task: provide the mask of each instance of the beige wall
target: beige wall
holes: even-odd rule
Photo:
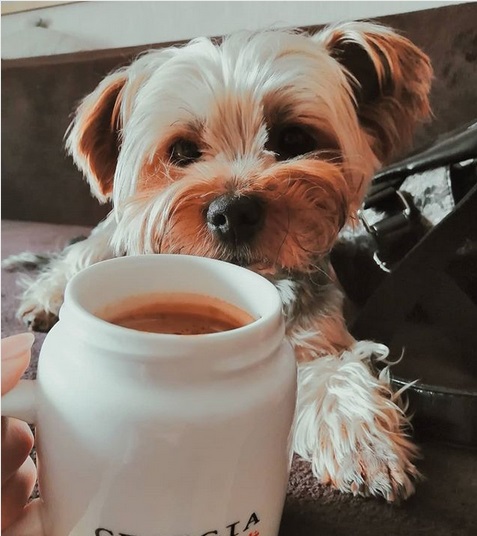
[[[37,9],[45,8],[50,7],[61,4],[72,3],[71,1],[43,1],[45,2],[37,1],[1,1],[1,14],[4,15]]]
[[[289,27],[325,24],[333,21],[375,17],[448,5],[456,2],[451,0],[443,1],[291,1],[282,1],[127,1],[98,1],[72,2],[67,4],[5,15],[1,17],[2,35],[2,59],[58,54],[85,50],[115,48],[189,39],[200,35],[211,36],[221,35],[244,29],[254,30],[270,27]],[[46,4],[46,2],[2,2],[2,9],[10,4]]]

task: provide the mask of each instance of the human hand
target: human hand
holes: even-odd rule
[[[29,454],[33,446],[33,435],[28,425],[16,419],[2,417],[1,422],[2,437],[1,446],[2,465],[1,470],[1,527],[2,533],[16,521],[22,517],[36,480],[36,469],[34,463]],[[1,390],[2,396],[9,391],[16,385],[29,364],[34,336],[29,332],[2,339],[1,372]]]

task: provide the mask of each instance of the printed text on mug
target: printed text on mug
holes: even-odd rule
[[[260,521],[256,513],[252,513],[247,522],[243,524],[239,521],[227,525],[224,530],[211,530],[196,536],[240,536],[244,534],[247,536],[260,536],[259,532],[255,527]],[[120,532],[115,532],[106,528],[97,528],[95,531],[94,536],[142,536],[137,534],[132,534]]]

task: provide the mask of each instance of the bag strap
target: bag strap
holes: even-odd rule
[[[421,203],[425,187],[418,187],[417,192],[421,199],[415,198],[406,190],[413,184],[410,191],[416,191],[416,181],[422,180],[421,174],[429,170],[434,170],[434,177],[438,177],[438,167],[446,173],[441,175],[444,182],[439,186],[446,190],[448,210],[477,182],[477,120],[444,136],[441,140],[424,150],[386,168],[376,175],[359,214],[360,219],[366,230],[373,238],[377,246],[374,256],[375,263],[385,272],[390,272],[412,247],[419,243],[432,226],[415,205]],[[380,220],[370,223],[366,212],[369,208],[372,216],[377,211],[384,215]],[[422,212],[426,213],[426,207],[421,207]]]
[[[381,282],[375,291],[369,298],[352,324],[350,330],[354,337],[359,339],[374,338],[385,342],[390,340],[396,327],[420,300],[427,295],[438,295],[439,289],[432,286],[436,284],[436,273],[442,274],[458,248],[467,240],[477,241],[477,184],[475,184],[446,217],[434,227],[416,244]],[[474,326],[477,326],[477,306],[469,300],[466,313],[475,320]],[[472,329],[469,334],[472,344],[477,348],[477,329]],[[459,317],[458,305],[456,311],[448,310],[447,317],[449,321]],[[452,306],[452,301],[448,300],[448,307]]]
[[[410,175],[442,166],[455,164],[470,159],[477,158],[477,120],[447,134],[427,148],[411,155],[405,159],[385,168],[375,175],[373,182],[366,200],[371,203],[381,191],[390,186],[396,189],[400,187],[406,178]]]

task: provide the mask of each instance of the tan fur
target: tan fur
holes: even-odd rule
[[[122,93],[126,79],[124,75],[120,74],[112,77],[98,87],[94,94],[87,97],[80,107],[81,113],[77,117],[81,119],[73,123],[69,133],[69,141],[66,146],[74,153],[78,167],[84,172],[94,194],[102,201],[108,200],[112,194],[114,178],[120,143],[118,132],[120,125],[119,113]]]
[[[358,115],[368,133],[372,136],[373,150],[383,164],[388,163],[410,145],[414,129],[417,123],[428,118],[431,114],[428,96],[433,73],[429,58],[409,40],[385,27],[374,24],[358,22],[351,22],[333,26],[316,36],[332,52],[338,50],[350,43],[357,43],[367,52],[377,73],[380,87],[378,97],[372,102],[362,104],[358,110]],[[354,78],[352,69],[350,73],[353,83],[360,84],[364,81]]]

